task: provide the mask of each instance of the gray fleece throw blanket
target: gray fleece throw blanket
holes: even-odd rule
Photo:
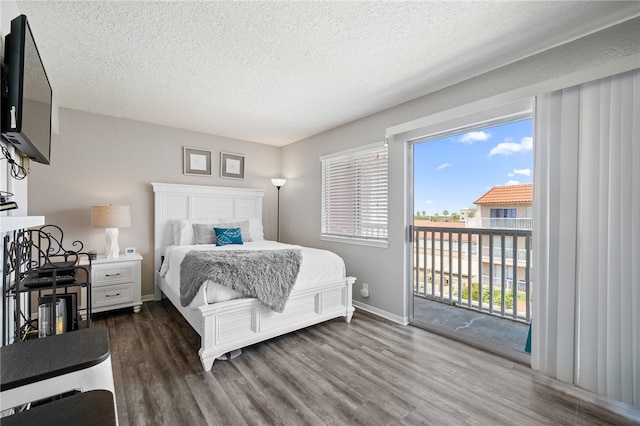
[[[255,297],[271,309],[277,312],[282,312],[298,274],[302,259],[302,255],[300,249],[285,249],[281,250],[244,250],[222,251],[211,250],[206,251],[194,250],[187,252],[181,264],[180,275],[180,297],[182,306],[188,306],[197,293],[201,284],[207,280],[229,287],[240,292],[249,297]]]

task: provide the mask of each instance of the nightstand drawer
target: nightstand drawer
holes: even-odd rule
[[[142,307],[141,294],[141,265],[143,257],[136,253],[131,255],[126,255],[111,259],[101,255],[92,261],[91,268],[92,312],[98,313],[132,306],[134,313],[138,313]],[[88,258],[85,265],[89,263]]]
[[[92,283],[93,286],[98,286],[130,282],[133,280],[133,264],[127,264],[99,265],[92,266],[94,273],[94,280]]]
[[[92,305],[93,307],[98,308],[111,305],[129,302],[133,301],[131,289],[131,285],[115,285],[111,286],[105,286],[98,288],[93,288],[92,298],[93,296]]]

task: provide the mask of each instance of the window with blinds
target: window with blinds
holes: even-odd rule
[[[370,145],[321,157],[322,169],[322,210],[321,231],[323,239],[353,240],[365,243],[387,242],[388,202],[388,148],[385,142]]]

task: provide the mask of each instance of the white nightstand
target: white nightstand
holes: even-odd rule
[[[138,313],[141,308],[141,266],[142,256],[136,253],[132,255],[121,255],[115,259],[107,259],[103,256],[98,256],[97,259],[91,261],[91,275],[92,309],[93,313],[128,307],[133,307],[134,313]]]

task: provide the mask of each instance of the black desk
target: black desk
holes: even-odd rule
[[[0,391],[4,392],[11,389],[92,367],[103,362],[110,357],[110,352],[108,332],[107,328],[90,328],[52,336],[20,342],[0,348]]]
[[[94,390],[59,399],[1,419],[2,426],[71,426],[111,426],[117,424],[113,396],[110,391]]]

